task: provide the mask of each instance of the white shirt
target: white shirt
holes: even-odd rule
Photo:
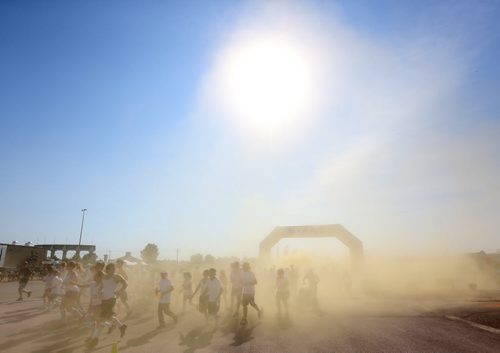
[[[63,280],[58,276],[54,276],[51,283],[52,293],[52,294],[59,295],[63,295],[64,293],[63,285]]]
[[[45,287],[46,289],[50,289],[52,288],[52,284],[54,276],[53,274],[49,274],[45,276],[43,280],[45,283]]]
[[[112,276],[108,278],[104,277],[102,280],[102,299],[104,300],[108,300],[114,298],[115,298],[116,294],[117,284],[115,280],[114,276]]]
[[[67,292],[69,291],[74,292],[79,292],[80,290],[77,284],[73,284],[72,282],[78,282],[79,279],[77,273],[73,270],[71,271],[67,271],[67,273],[63,281],[66,293]]]
[[[172,287],[171,283],[169,279],[165,278],[166,279],[161,279],[159,283],[160,297],[159,302],[163,304],[168,303],[170,303],[171,299],[171,292],[165,293],[163,293],[171,289]]]
[[[220,292],[222,288],[221,282],[216,278],[209,278],[207,281],[206,285],[208,298],[208,302],[216,302],[218,298]]]
[[[247,272],[243,271],[241,274],[241,280],[243,287],[242,293],[245,294],[255,294],[255,286],[256,278],[253,272],[249,271]]]

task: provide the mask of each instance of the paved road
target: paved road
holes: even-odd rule
[[[162,330],[157,330],[153,303],[147,310],[136,310],[126,322],[129,326],[126,336],[119,342],[117,333],[103,335],[96,352],[111,352],[112,342],[118,341],[119,352],[140,353],[173,352],[342,352],[500,352],[500,336],[473,328],[468,325],[415,311],[379,310],[371,312],[358,310],[329,312],[320,317],[311,313],[295,314],[290,322],[278,321],[274,316],[268,315],[260,322],[253,316],[245,330],[241,328],[231,319],[225,318],[217,329],[203,325],[200,315],[193,310],[181,316],[180,321],[176,326],[169,324]],[[1,283],[0,288],[0,352],[70,353],[75,352],[85,352],[83,341],[89,331],[74,321],[62,326],[58,320],[58,312],[44,313],[41,309],[41,299],[35,296],[23,302],[14,302],[16,291],[14,283]],[[40,285],[35,283],[32,287],[35,293],[41,293]]]

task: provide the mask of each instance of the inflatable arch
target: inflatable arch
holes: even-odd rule
[[[329,237],[334,237],[338,239],[349,248],[352,266],[357,269],[361,268],[363,256],[363,245],[361,241],[339,224],[334,224],[332,225],[317,225],[295,226],[277,226],[260,244],[259,255],[261,259],[269,259],[271,254],[272,247],[284,238],[306,238]]]

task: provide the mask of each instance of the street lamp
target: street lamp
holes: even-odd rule
[[[81,241],[83,229],[85,214],[85,212],[88,210],[86,209],[82,209],[82,218],[80,234],[78,246],[77,251],[78,256],[79,256]]]

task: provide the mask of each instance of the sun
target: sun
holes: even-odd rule
[[[260,133],[270,132],[297,127],[300,121],[306,118],[312,107],[313,95],[312,69],[306,54],[296,43],[285,37],[268,35],[240,41],[227,49],[222,57],[219,73],[220,96],[224,109],[229,116],[245,128]]]

